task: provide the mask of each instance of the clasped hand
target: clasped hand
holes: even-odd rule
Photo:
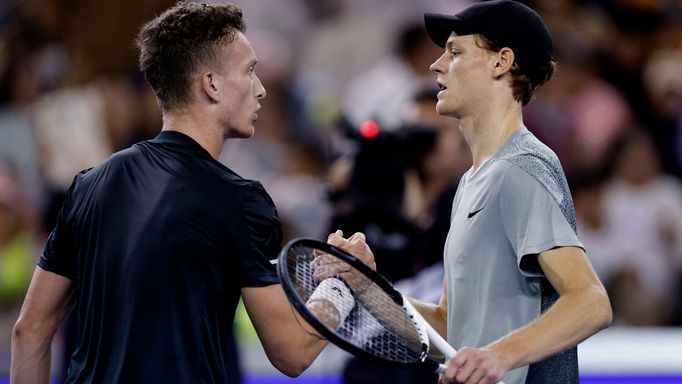
[[[446,363],[447,368],[439,378],[439,384],[452,384],[456,383],[469,384],[492,384],[500,382],[509,369],[503,362],[503,360],[498,353],[488,348],[462,348],[455,356]]]
[[[359,291],[370,282],[364,275],[354,271],[350,265],[333,256],[320,252],[311,263],[314,271],[313,276],[314,281],[319,284],[324,279],[334,276],[343,278],[350,286],[354,290]],[[365,235],[360,232],[355,233],[347,239],[343,237],[343,232],[338,230],[328,236],[328,243],[349,253],[354,256],[374,270],[376,269],[376,265],[373,254],[366,242]]]

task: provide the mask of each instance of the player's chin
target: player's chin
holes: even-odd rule
[[[253,136],[255,132],[255,127],[254,122],[247,127],[247,128],[245,132],[245,138],[248,138]]]
[[[450,115],[454,112],[447,105],[444,100],[439,100],[436,105],[436,111],[441,115]]]
[[[455,108],[451,105],[446,104],[443,100],[437,102],[436,109],[437,113],[443,116],[446,116],[455,118],[459,119],[460,118],[460,114],[457,108]]]
[[[255,132],[255,128],[253,124],[248,125],[248,126],[235,129],[231,129],[228,133],[227,138],[249,138],[253,136]]]

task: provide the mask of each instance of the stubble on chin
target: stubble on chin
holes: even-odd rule
[[[251,137],[255,134],[255,127],[252,125],[245,129],[228,129],[224,135],[224,139],[247,139]]]

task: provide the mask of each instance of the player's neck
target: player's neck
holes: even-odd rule
[[[168,113],[164,113],[163,120],[163,131],[178,131],[190,137],[206,150],[214,159],[218,160],[224,141],[224,136],[219,129],[213,126],[213,122],[209,121],[200,114],[192,113],[192,111],[185,110]]]
[[[482,164],[496,153],[506,142],[513,132],[522,127],[521,104],[515,103],[506,108],[486,111],[485,113],[470,116],[462,117],[460,121],[460,128],[471,150],[473,163],[473,170],[476,171]]]

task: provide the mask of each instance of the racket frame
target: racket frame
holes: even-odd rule
[[[455,351],[423,318],[405,298],[392,285],[385,277],[370,268],[357,258],[343,250],[332,245],[315,239],[307,238],[298,238],[288,242],[282,250],[278,258],[277,267],[282,286],[291,303],[300,315],[317,331],[329,341],[343,349],[359,357],[365,358],[379,363],[439,373],[443,370],[443,365],[427,357],[429,346],[424,344],[421,353],[421,361],[410,363],[392,361],[378,357],[348,342],[339,336],[313,314],[309,310],[292,284],[287,267],[288,263],[286,259],[290,249],[297,246],[305,246],[328,253],[352,266],[378,286],[413,319],[421,331],[427,331],[429,342],[433,342],[435,346],[448,358],[452,357]]]

